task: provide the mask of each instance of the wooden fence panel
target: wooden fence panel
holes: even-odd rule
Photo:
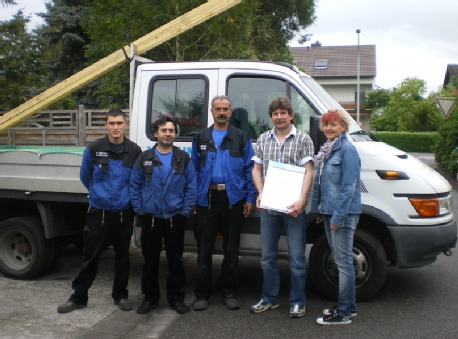
[[[86,146],[96,139],[106,135],[106,131],[104,126],[107,110],[84,110],[84,106],[80,105],[78,110],[61,110],[63,111],[51,110],[41,111],[20,123],[19,125],[0,133],[0,145],[15,145],[20,146],[29,145],[33,146],[37,145],[46,146]],[[129,114],[129,110],[123,110],[124,113]]]

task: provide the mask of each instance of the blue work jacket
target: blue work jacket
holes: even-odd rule
[[[254,154],[251,140],[246,132],[234,127],[229,126],[227,132],[222,141],[220,148],[222,164],[227,196],[230,204],[234,205],[239,201],[243,199],[252,204],[256,203],[256,190],[252,180],[252,174],[253,162],[251,159]],[[191,157],[197,176],[198,198],[196,203],[200,206],[208,206],[208,191],[212,175],[213,167],[216,157],[216,147],[212,135],[213,126],[200,131],[195,137],[192,144],[192,153]]]
[[[89,145],[85,150],[80,171],[80,179],[83,184],[89,191],[89,205],[95,208],[113,212],[117,212],[125,210],[131,207],[128,188],[132,168],[137,158],[141,153],[140,147],[128,139],[124,137],[124,145],[122,150],[118,153],[114,152],[109,145],[108,137],[106,136],[96,140]]]
[[[189,216],[196,202],[197,192],[197,186],[196,175],[188,154],[174,146],[170,170],[164,185],[161,184],[161,170],[162,164],[155,152],[156,145],[153,149],[145,151],[140,155],[135,163],[130,179],[129,192],[132,206],[135,212],[140,215],[147,213],[160,218],[166,219],[178,214]]]
[[[344,225],[347,215],[352,214],[361,214],[360,172],[361,168],[361,164],[359,156],[354,146],[349,142],[345,133],[342,133],[334,145],[330,155],[324,162],[324,166],[321,174],[317,171],[315,178],[311,211],[326,215],[332,215],[330,222],[340,227]]]

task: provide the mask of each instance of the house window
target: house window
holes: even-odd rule
[[[316,60],[315,63],[315,70],[327,70],[328,62],[328,60]]]
[[[359,101],[361,102],[365,102],[366,100],[366,91],[364,90],[360,90],[360,96]],[[355,91],[355,97],[354,95],[355,101],[356,103],[357,99],[357,91]]]

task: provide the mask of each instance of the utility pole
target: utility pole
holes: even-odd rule
[[[356,103],[357,123],[360,124],[360,35],[359,35],[361,31],[360,29],[356,29],[358,45],[357,43],[357,84]]]

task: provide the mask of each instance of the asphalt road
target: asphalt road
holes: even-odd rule
[[[442,254],[435,263],[422,268],[406,269],[390,268],[384,285],[374,298],[358,305],[358,314],[350,326],[333,326],[323,327],[315,324],[315,319],[320,316],[321,310],[336,304],[324,298],[315,287],[311,279],[307,279],[306,293],[307,301],[307,315],[301,319],[291,319],[288,312],[289,272],[287,259],[281,259],[281,280],[280,307],[262,314],[255,315],[248,312],[250,305],[258,301],[261,292],[262,274],[258,257],[242,257],[240,264],[240,290],[237,296],[243,306],[237,311],[228,311],[220,301],[218,290],[214,291],[214,301],[208,310],[201,312],[190,312],[171,324],[163,333],[161,339],[192,338],[284,338],[293,337],[326,338],[334,337],[343,338],[458,338],[458,251],[455,250],[450,258]],[[453,186],[454,202],[454,214],[458,217],[458,185],[451,177],[447,177]],[[418,159],[434,167],[434,157],[430,154],[414,154]]]
[[[441,255],[434,264],[422,268],[402,270],[390,267],[385,284],[375,297],[366,302],[358,304],[358,315],[349,326],[321,327],[314,322],[323,308],[335,305],[320,294],[309,278],[307,282],[306,292],[307,300],[307,315],[301,319],[289,319],[288,306],[289,274],[287,258],[280,259],[281,279],[280,308],[257,315],[249,314],[248,307],[259,300],[262,278],[259,257],[242,255],[240,265],[240,288],[237,296],[242,306],[240,310],[228,311],[220,301],[220,296],[216,287],[210,308],[202,312],[192,312],[180,316],[168,309],[163,297],[158,309],[145,317],[132,312],[121,312],[113,304],[110,293],[113,273],[113,252],[109,249],[102,254],[98,276],[91,290],[88,308],[65,314],[57,314],[56,309],[59,304],[65,302],[71,293],[71,281],[79,271],[83,255],[75,248],[71,246],[64,249],[61,259],[53,271],[29,281],[12,280],[4,277],[0,270],[0,338],[95,338],[99,339],[124,338],[221,338],[283,338],[296,337],[321,338],[335,336],[341,338],[457,338],[458,332],[458,250],[450,257]],[[143,261],[139,249],[132,248],[131,255],[130,297],[135,307],[141,303],[140,274]],[[194,297],[192,292],[195,284],[196,258],[195,253],[186,253],[184,258],[187,274],[186,303],[191,303]],[[454,214],[458,216],[458,184],[450,177],[454,192]],[[165,283],[166,262],[164,257],[161,262],[161,283]],[[222,257],[215,256],[214,274],[217,278]],[[426,163],[431,161],[431,155],[415,155]]]

